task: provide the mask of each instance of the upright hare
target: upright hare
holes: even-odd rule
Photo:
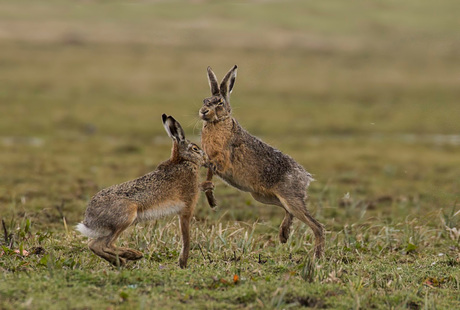
[[[324,252],[324,228],[316,219],[312,217],[306,207],[305,200],[307,198],[306,189],[313,178],[307,171],[291,157],[284,154],[253,136],[241,127],[231,114],[230,97],[236,78],[237,66],[235,65],[225,76],[219,86],[216,77],[211,68],[207,69],[209,83],[212,96],[205,99],[199,113],[200,118],[204,121],[201,136],[202,147],[210,160],[207,181],[200,186],[206,192],[211,206],[215,205],[212,194],[213,185],[211,180],[214,173],[231,185],[243,191],[250,192],[254,199],[265,204],[271,204],[283,207],[286,213],[279,232],[279,238],[282,243],[286,242],[289,236],[291,224],[294,216],[306,224],[313,230],[315,237],[315,257],[321,257]]]
[[[186,268],[189,253],[190,241],[189,226],[193,211],[198,199],[199,168],[205,164],[207,158],[203,151],[195,144],[185,139],[184,132],[180,125],[173,117],[162,114],[163,124],[168,134],[173,140],[172,150],[170,159],[160,164],[156,170],[134,180],[109,187],[100,191],[91,199],[85,213],[84,221],[77,226],[77,230],[94,240],[90,241],[89,248],[97,255],[115,265],[124,265],[127,260],[137,260],[143,257],[142,253],[131,248],[116,247],[114,243],[121,233],[131,225],[140,222],[179,212],[183,246],[179,261],[180,268]]]

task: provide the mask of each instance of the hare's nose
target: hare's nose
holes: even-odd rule
[[[202,109],[201,113],[204,115],[207,115],[205,114],[209,113],[209,109]]]

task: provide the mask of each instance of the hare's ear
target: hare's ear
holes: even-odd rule
[[[233,89],[235,83],[237,72],[237,65],[235,65],[225,76],[222,81],[220,85],[220,92],[222,96],[228,100],[229,96]]]
[[[179,122],[176,121],[172,116],[168,116],[165,114],[163,114],[162,117],[163,124],[165,129],[169,136],[170,137],[177,142],[185,140],[185,135],[183,130]]]
[[[208,81],[210,86],[211,92],[213,96],[216,96],[220,94],[219,89],[219,88],[216,76],[212,70],[211,67],[208,66],[207,70],[208,76]]]

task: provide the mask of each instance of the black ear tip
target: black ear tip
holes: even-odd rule
[[[164,124],[165,120],[166,122],[167,116],[166,114],[162,114],[162,120]]]
[[[237,69],[239,67],[236,65],[234,65],[233,69]]]

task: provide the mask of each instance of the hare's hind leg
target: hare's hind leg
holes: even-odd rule
[[[133,249],[121,247],[116,247],[114,244],[122,232],[128,228],[135,220],[137,216],[137,206],[134,204],[129,205],[127,209],[122,203],[119,204],[125,208],[119,208],[127,211],[123,214],[113,214],[116,218],[109,222],[117,228],[107,236],[101,237],[93,241],[89,244],[89,248],[96,254],[116,266],[122,266],[126,263],[125,259],[132,260],[137,260],[143,257],[142,253]]]
[[[255,200],[256,200],[262,203],[267,204],[275,205],[281,207],[286,210],[285,216],[282,223],[281,222],[279,233],[279,238],[281,243],[286,243],[289,237],[291,227],[293,219],[293,215],[287,211],[283,204],[280,201],[277,196],[271,195],[263,195],[255,192],[251,192],[251,194]]]
[[[324,230],[323,225],[313,218],[307,209],[303,198],[286,198],[278,196],[279,200],[283,205],[286,210],[286,212],[291,214],[306,224],[312,229],[315,236],[315,257],[319,258],[323,256],[325,243]],[[288,215],[286,214],[283,224],[289,221]]]

